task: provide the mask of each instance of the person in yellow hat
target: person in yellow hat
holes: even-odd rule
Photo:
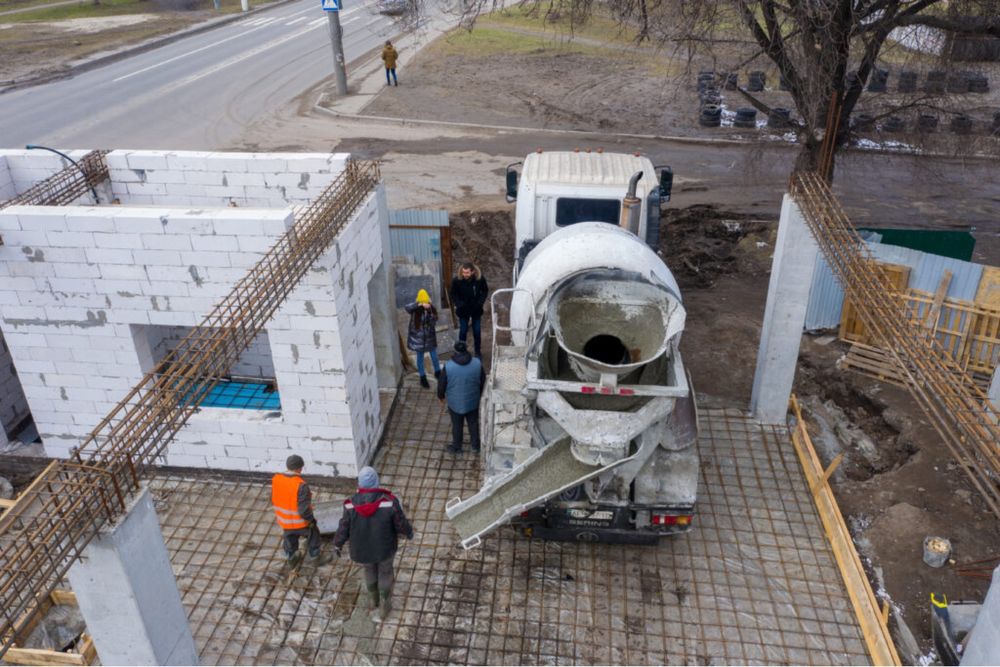
[[[438,318],[438,313],[426,290],[420,289],[417,295],[416,301],[405,306],[405,311],[411,315],[408,328],[407,347],[415,353],[418,372],[421,386],[425,388],[430,387],[425,370],[424,353],[429,353],[433,366],[435,379],[440,377],[440,366],[437,354],[436,325]]]

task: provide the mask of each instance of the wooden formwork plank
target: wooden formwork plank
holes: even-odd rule
[[[80,666],[89,665],[83,654],[75,653],[68,653],[43,649],[31,649],[12,647],[4,654],[4,660],[8,663],[15,665],[57,666]]]
[[[1000,310],[1000,267],[985,266],[983,271],[978,288],[975,300],[976,304],[986,308],[996,309]]]
[[[842,341],[870,343],[870,336],[856,308],[846,297],[842,307],[841,323],[838,336]],[[882,262],[876,262],[886,273],[894,289],[902,293],[906,293],[911,270],[909,266]]]
[[[867,577],[833,493],[825,477],[825,471],[810,440],[797,399],[794,395],[789,399],[796,418],[796,424],[792,431],[792,441],[804,472],[808,486],[813,490],[813,498],[857,618],[870,656],[875,665],[902,665],[890,634],[886,620]]]

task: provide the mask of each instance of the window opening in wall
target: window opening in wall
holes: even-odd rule
[[[260,381],[233,380],[228,382],[224,380],[216,384],[204,397],[200,403],[200,407],[227,408],[239,409],[273,411],[280,411],[281,407],[279,394],[273,382],[267,383]],[[200,393],[199,388],[195,388],[189,395]]]
[[[214,387],[206,393],[203,388],[208,381],[192,389],[183,399],[193,401],[196,396],[203,396],[198,406],[203,407],[269,411],[280,411],[281,407],[267,333],[262,332]],[[167,356],[192,329],[188,326],[131,325],[133,339],[142,371],[149,372]]]

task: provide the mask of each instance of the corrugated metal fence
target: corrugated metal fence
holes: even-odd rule
[[[866,241],[874,257],[881,261],[910,267],[909,287],[934,294],[946,269],[953,273],[946,296],[951,298],[974,301],[983,272],[983,265],[935,255],[902,247],[888,245],[872,241]],[[844,297],[844,292],[822,255],[818,260],[814,272],[804,328],[809,331],[838,327],[840,323]]]

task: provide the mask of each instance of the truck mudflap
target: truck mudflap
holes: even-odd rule
[[[505,475],[490,481],[475,495],[465,500],[456,497],[446,505],[446,514],[459,534],[463,548],[470,549],[480,545],[482,536],[531,508],[593,477],[631,461],[635,456],[626,457],[606,465],[593,465],[582,462],[572,454],[572,439],[564,438],[542,449]]]

